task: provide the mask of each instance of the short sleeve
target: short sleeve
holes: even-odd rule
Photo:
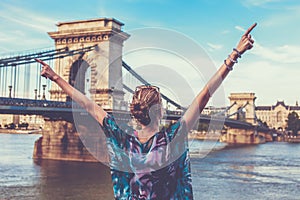
[[[183,119],[184,118],[180,118],[176,123],[172,124],[167,128],[166,133],[167,131],[168,140],[171,141],[176,137],[186,137],[187,135],[186,123],[185,122]]]
[[[112,142],[118,146],[122,148],[126,141],[126,135],[127,135],[118,125],[115,120],[113,116],[109,114],[107,114],[105,118],[103,120],[103,125],[101,126],[103,130],[106,137]]]
[[[167,136],[168,140],[168,148],[170,149],[168,153],[169,160],[174,161],[176,160],[188,151],[188,141],[186,125],[185,121],[181,118],[177,121],[177,122],[169,126],[169,127],[166,131]]]

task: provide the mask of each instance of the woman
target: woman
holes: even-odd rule
[[[75,101],[88,111],[101,125],[107,138],[107,145],[109,150],[111,161],[111,170],[115,199],[193,199],[190,169],[190,163],[186,137],[188,132],[193,126],[197,120],[200,114],[212,95],[222,82],[242,54],[253,47],[254,40],[251,37],[250,33],[256,25],[256,22],[248,29],[242,37],[237,46],[223,63],[217,72],[209,81],[203,89],[195,98],[181,119],[167,129],[159,130],[159,122],[162,116],[162,102],[160,93],[158,88],[154,86],[140,86],[136,88],[130,108],[131,113],[134,118],[139,124],[141,128],[139,131],[132,128],[121,129],[112,116],[107,113],[99,106],[74,88],[53,71],[47,64],[38,59],[35,60],[43,65],[41,75],[52,80],[56,83]]]

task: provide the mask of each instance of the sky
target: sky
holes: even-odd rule
[[[103,17],[114,18],[124,23],[123,31],[131,33],[131,37],[124,43],[125,47],[130,44],[130,39],[134,37],[135,30],[146,30],[150,27],[168,31],[185,37],[187,41],[194,43],[204,51],[214,64],[215,68],[209,70],[217,69],[236,45],[244,31],[255,22],[259,23],[251,34],[255,41],[253,49],[245,53],[233,70],[223,83],[222,88],[226,100],[231,92],[254,92],[257,98],[256,105],[275,105],[277,101],[283,101],[288,105],[295,105],[296,101],[300,101],[300,55],[300,25],[300,2],[296,0],[225,0],[195,0],[187,1],[165,0],[125,0],[121,1],[109,0],[69,1],[55,0],[47,1],[29,0],[25,1],[19,0],[1,0],[0,5],[0,22],[1,26],[0,37],[0,56],[33,49],[53,48],[54,44],[47,32],[57,30],[55,25],[59,22],[98,18]],[[137,65],[142,60],[140,55],[136,60],[128,55],[125,61],[132,66]],[[206,79],[199,74],[199,89],[204,85]],[[170,39],[169,43],[183,45],[183,41],[179,42]],[[191,76],[191,84],[197,84],[197,78]],[[164,58],[171,56],[169,51]],[[183,71],[192,73],[189,68]],[[174,63],[176,59],[169,58]],[[198,52],[193,49],[193,53]],[[151,55],[156,53],[150,52]],[[178,60],[177,64],[182,61]]]

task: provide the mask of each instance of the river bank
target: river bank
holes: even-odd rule
[[[42,131],[44,130],[38,129],[30,129],[24,130],[26,129],[4,129],[0,128],[0,135],[1,133],[4,134],[42,134]]]

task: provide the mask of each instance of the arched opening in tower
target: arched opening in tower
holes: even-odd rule
[[[69,79],[69,84],[70,84],[78,90],[84,94],[88,97],[90,97],[90,93],[91,81],[91,69],[89,65],[86,61],[82,59],[77,59],[72,65],[70,70]],[[71,101],[71,97],[67,97],[67,101]]]
[[[242,121],[246,121],[246,113],[244,108],[240,107],[238,109],[237,116],[237,120]]]

